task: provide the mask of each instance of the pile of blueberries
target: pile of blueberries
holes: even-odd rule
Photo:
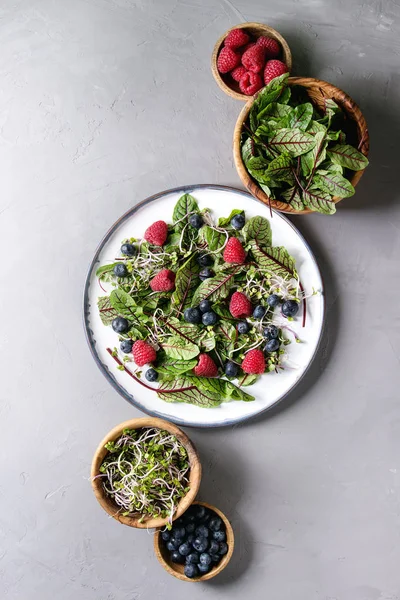
[[[201,505],[192,505],[183,516],[175,521],[170,531],[165,530],[161,533],[161,537],[173,563],[184,564],[184,574],[189,578],[194,578],[206,574],[217,564],[228,551],[225,526],[222,519],[214,512]]]

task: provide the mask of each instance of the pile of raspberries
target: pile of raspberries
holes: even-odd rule
[[[281,46],[275,39],[265,36],[259,37],[256,41],[252,41],[249,35],[242,29],[234,29],[225,38],[224,45],[218,56],[217,63],[218,71],[222,74],[230,74],[233,80],[239,83],[240,90],[243,94],[251,96],[276,77],[288,72],[286,64],[277,58],[281,55]]]

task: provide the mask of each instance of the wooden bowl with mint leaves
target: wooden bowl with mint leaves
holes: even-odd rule
[[[123,422],[112,429],[100,443],[94,455],[91,470],[92,487],[99,503],[108,514],[121,523],[132,527],[145,529],[169,526],[173,520],[181,516],[192,503],[197,495],[201,479],[201,466],[197,450],[186,434],[176,426],[169,422],[158,418],[146,417]]]
[[[254,197],[278,211],[294,214],[309,214],[313,212],[332,214],[336,212],[336,204],[345,198],[352,196],[368,162],[369,136],[366,121],[359,107],[346,93],[329,83],[314,78],[289,77],[285,74],[273,80],[245,105],[240,114],[234,130],[233,149],[235,165],[242,182]]]

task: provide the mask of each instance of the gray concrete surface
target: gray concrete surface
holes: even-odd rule
[[[399,217],[398,164],[400,63],[400,5],[392,0],[188,0],[2,0],[0,7],[0,127],[1,361],[0,598],[10,600],[117,600],[270,598],[274,600],[398,600],[400,596],[400,422]],[[317,253],[327,283],[328,323],[321,350],[309,374],[285,404],[268,417],[232,430],[190,431],[202,454],[205,469],[201,497],[221,507],[233,519],[238,545],[230,568],[214,582],[191,587],[168,576],[155,561],[150,534],[134,531],[108,520],[93,498],[88,478],[91,456],[102,435],[116,423],[139,414],[112,390],[93,362],[85,343],[81,320],[81,296],[87,265],[98,241],[110,224],[134,203],[162,189],[189,183],[221,183],[239,186],[231,154],[232,129],[241,105],[216,88],[208,63],[214,41],[226,28],[245,20],[264,21],[281,30],[293,49],[296,73],[324,78],[347,90],[362,106],[371,130],[371,164],[353,199],[346,201],[334,217],[313,216],[293,219]]]

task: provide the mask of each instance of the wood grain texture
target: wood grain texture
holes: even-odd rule
[[[225,39],[229,32],[235,29],[245,29],[248,34],[255,40],[262,36],[267,36],[276,40],[280,43],[282,51],[282,59],[287,65],[289,72],[292,70],[292,57],[290,49],[284,37],[277,31],[270,26],[254,22],[240,24],[233,27],[228,30],[219,38],[214,47],[211,60],[211,67],[214,78],[221,89],[227,94],[233,98],[247,102],[251,97],[241,93],[238,82],[233,80],[229,73],[224,75],[219,73],[217,66],[217,59]]]
[[[101,478],[97,477],[100,473],[100,467],[108,451],[105,447],[106,443],[117,439],[125,428],[133,429],[150,428],[155,427],[169,432],[174,435],[187,450],[190,466],[190,474],[189,478],[190,490],[180,501],[174,516],[174,520],[182,515],[193,502],[197,494],[200,485],[202,470],[197,449],[185,433],[175,425],[165,420],[151,417],[144,417],[123,422],[113,428],[101,441],[93,457],[91,469],[91,480],[94,493],[99,503],[107,513],[122,524],[137,528],[147,529],[165,526],[169,519],[155,518],[146,518],[140,523],[140,515],[124,516],[119,513],[120,509],[116,504],[104,491]]]
[[[290,86],[298,85],[305,88],[312,103],[320,110],[324,108],[324,100],[329,98],[334,100],[342,109],[350,120],[355,125],[356,139],[356,144],[359,150],[367,157],[369,152],[369,134],[365,119],[359,107],[346,93],[330,83],[315,78],[291,77],[288,82]],[[240,142],[244,123],[247,119],[256,96],[249,100],[240,113],[234,129],[233,144],[233,152],[235,165],[241,180],[250,193],[259,200],[277,210],[285,213],[296,214],[311,214],[315,212],[308,209],[297,211],[288,204],[269,198],[265,192],[260,188],[258,184],[249,174],[242,159]],[[365,170],[355,171],[349,180],[355,188]],[[344,198],[338,197],[332,197],[336,204]]]
[[[234,549],[234,535],[232,527],[227,517],[219,509],[214,506],[204,502],[197,501],[192,504],[201,505],[213,511],[223,520],[226,530],[228,550],[227,554],[222,558],[219,564],[211,569],[208,573],[196,578],[189,578],[184,575],[184,565],[173,563],[170,559],[169,553],[165,546],[161,537],[161,529],[157,530],[154,537],[154,547],[155,553],[159,561],[168,573],[183,581],[194,582],[199,582],[208,580],[213,578],[223,571],[228,564],[232,556]]]

